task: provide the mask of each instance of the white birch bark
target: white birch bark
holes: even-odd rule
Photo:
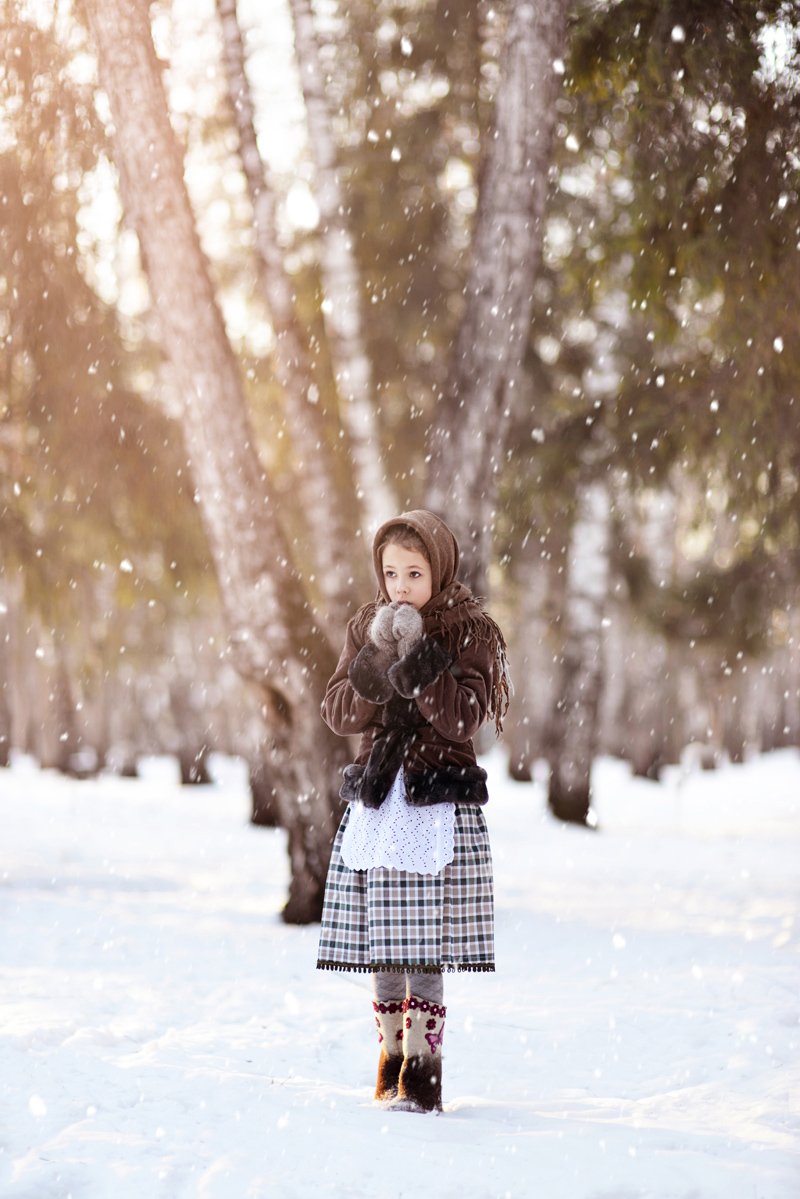
[[[319,637],[300,581],[296,576],[253,439],[239,371],[222,322],[184,184],[182,157],[171,126],[144,5],[120,0],[91,0],[85,5],[97,51],[101,84],[107,93],[112,117],[115,154],[125,202],[137,232],[163,339],[182,398],[182,421],[199,506],[218,577],[232,653],[240,673],[259,684],[269,715],[273,752],[280,769],[282,812],[289,835],[292,880],[285,918],[294,922],[315,919],[319,914],[332,835],[338,768],[345,761],[342,748],[319,721],[318,711],[325,681],[336,665],[326,643]]]
[[[592,481],[579,487],[568,555],[568,572],[564,622],[564,646],[559,695],[553,718],[553,742],[548,802],[554,814],[562,820],[587,824],[591,797],[591,766],[595,752],[598,709],[602,681],[602,622],[608,590],[611,507],[608,487],[603,481]]]
[[[321,269],[325,298],[323,312],[340,399],[341,419],[348,435],[353,471],[368,527],[371,531],[397,511],[393,491],[383,468],[370,361],[367,351],[363,317],[363,290],[337,166],[337,156],[310,0],[289,0],[294,29],[295,49],[306,110],[310,146],[316,174],[315,196],[320,212],[320,243]]]
[[[791,674],[787,669],[786,655],[783,653],[767,660],[753,662],[750,669],[759,675],[760,706],[758,718],[761,747],[765,753],[797,743],[797,729],[793,730],[789,722],[791,708],[788,704],[789,686],[797,687],[797,676],[792,680]]]
[[[244,47],[235,0],[216,0],[223,38],[223,56],[234,119],[239,141],[239,152],[253,210],[255,239],[260,287],[270,313],[276,340],[272,361],[284,394],[287,425],[296,460],[297,493],[310,537],[304,553],[315,565],[315,575],[326,613],[326,628],[334,632],[337,645],[352,605],[348,571],[341,569],[341,548],[345,543],[340,486],[334,479],[327,448],[320,437],[320,426],[313,400],[314,373],[308,342],[297,318],[294,288],[275,237],[276,223],[275,193],[258,147],[251,90],[247,76]]]
[[[46,627],[39,616],[35,615],[30,622],[35,642],[35,664],[29,670],[25,685],[29,700],[24,748],[34,756],[42,767],[69,773],[71,757],[80,746],[72,684],[63,644],[59,643],[53,629]]]
[[[800,607],[794,605],[789,614],[790,630],[785,653],[776,655],[786,687],[786,735],[790,744],[800,748]]]
[[[44,719],[42,714],[46,703],[45,683],[42,677],[45,668],[42,659],[42,650],[38,638],[40,623],[36,617],[26,611],[22,575],[16,572],[13,576],[9,574],[5,580],[5,602],[9,610],[5,618],[9,653],[9,674],[5,677],[9,693],[11,747],[38,755],[38,731]]]
[[[610,653],[607,658],[609,671],[619,671],[624,683],[625,695],[624,711],[618,725],[623,730],[624,742],[618,749],[631,764],[635,774],[656,780],[665,762],[677,760],[680,749],[675,721],[676,670],[667,641],[629,605],[619,618],[624,620],[622,655],[614,659]],[[674,582],[677,519],[675,497],[669,486],[643,494],[630,514],[631,527],[635,535],[637,552],[643,554],[653,585],[664,593]]]
[[[535,761],[548,756],[547,745],[550,717],[556,698],[562,649],[561,628],[552,616],[561,609],[560,595],[563,576],[557,572],[562,555],[550,547],[544,548],[537,539],[531,538],[522,551],[517,573],[517,584],[520,590],[517,629],[510,646],[510,665],[515,691],[505,735],[509,748],[509,771],[513,778],[522,780],[531,778]]]
[[[661,766],[670,761],[676,761],[679,754],[676,719],[674,656],[665,637],[645,628],[637,631],[637,639],[641,647],[641,655],[637,663],[636,686],[631,705],[638,717],[630,756],[635,773],[654,779],[660,778]],[[674,492],[668,486],[645,496],[641,535],[641,541],[655,585],[664,592],[674,584],[676,557],[677,516]]]
[[[737,683],[737,692],[742,710],[739,717],[743,732],[745,757],[761,752],[763,748],[761,722],[764,677],[755,662],[745,660],[739,664],[739,673]],[[795,730],[795,743],[800,745],[800,723]],[[795,676],[796,684],[800,677],[800,670]]]
[[[757,723],[753,718],[757,710],[749,702],[748,675],[738,670],[732,671],[728,676],[724,671],[718,680],[719,698],[722,732],[722,746],[730,762],[743,763],[755,749],[759,739]]]
[[[558,63],[564,53],[567,0],[513,0],[510,7],[495,117],[479,199],[465,307],[451,360],[446,389],[430,438],[431,461],[427,499],[430,507],[448,515],[462,544],[463,576],[478,591],[485,591],[497,477],[502,464],[511,410],[529,336],[533,292],[540,261],[543,223],[555,117],[555,101],[560,82]]]
[[[0,572],[0,767],[8,766],[10,753],[12,746],[12,643],[11,630],[12,626],[10,590],[6,585]]]

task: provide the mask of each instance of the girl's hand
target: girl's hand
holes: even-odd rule
[[[393,623],[396,611],[399,605],[392,603],[378,608],[369,630],[369,637],[382,653],[393,660],[397,655],[397,645],[393,628]]]
[[[397,657],[401,659],[407,655],[421,639],[423,635],[423,621],[418,610],[408,602],[396,606],[393,616],[393,635],[396,640]]]

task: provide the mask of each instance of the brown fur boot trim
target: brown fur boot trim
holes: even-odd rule
[[[427,1054],[408,1057],[403,1060],[398,1086],[397,1098],[392,1105],[393,1110],[411,1111],[423,1113],[442,1110],[442,1063],[440,1057],[435,1059]]]
[[[374,1097],[376,1101],[383,1102],[395,1100],[397,1096],[399,1078],[404,1059],[401,1054],[390,1056],[382,1051],[379,1058],[376,1087]]]

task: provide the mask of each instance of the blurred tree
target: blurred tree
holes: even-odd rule
[[[547,522],[539,515],[536,530],[529,525],[515,551],[511,581],[515,598],[512,602],[513,619],[509,623],[513,633],[510,643],[510,659],[515,690],[505,734],[509,747],[509,772],[513,778],[523,781],[533,778],[534,763],[538,759],[550,760],[551,714],[555,707],[559,678],[558,665],[562,658],[565,571],[563,566],[570,520],[570,513],[554,511],[548,514]]]
[[[691,528],[682,520],[675,536],[704,544],[666,584],[657,562],[663,548],[644,538],[633,545],[629,508],[615,484],[616,532],[608,547],[631,598],[627,620],[639,620],[649,649],[629,636],[613,666],[641,696],[642,675],[659,671],[660,645],[706,644],[722,666],[766,651],[777,628],[773,613],[790,602],[798,577],[797,345],[784,324],[797,288],[798,169],[797,146],[797,29],[789,5],[621,3],[610,8],[576,7],[556,137],[555,170],[558,183],[549,196],[546,266],[539,276],[524,388],[547,401],[514,425],[503,491],[503,538],[512,561],[526,526],[519,499],[527,493],[535,528],[548,525],[539,494],[554,487],[568,504],[590,454],[599,479],[614,471],[632,494],[682,487],[699,475]],[[661,746],[642,743],[643,729],[657,727],[637,698],[633,720],[639,733],[639,749],[625,751],[642,760],[663,758],[675,733],[661,723]]]
[[[223,37],[223,57],[242,167],[252,205],[259,280],[276,337],[271,359],[283,394],[283,406],[294,455],[293,474],[299,495],[309,562],[306,574],[314,576],[332,639],[337,642],[352,607],[352,580],[341,566],[341,547],[346,543],[345,516],[361,511],[354,481],[361,495],[371,482],[370,473],[356,472],[355,480],[337,475],[319,403],[320,388],[312,345],[313,326],[302,322],[297,305],[296,287],[286,268],[284,254],[277,240],[276,188],[267,171],[258,146],[253,103],[246,68],[244,44],[234,0],[216,0]],[[346,400],[344,412],[369,406],[370,419],[365,425],[353,420],[355,440],[351,437],[353,462],[362,461],[374,419],[372,400],[361,394],[368,379],[359,381],[359,401]],[[346,327],[352,323],[346,315],[341,318]],[[344,348],[350,354],[350,338]],[[358,278],[350,281],[358,289]]]
[[[12,716],[10,690],[11,663],[10,626],[10,600],[7,587],[3,586],[4,580],[0,574],[0,767],[8,766],[10,759],[12,724]]]
[[[657,781],[664,763],[677,761],[680,748],[678,739],[683,730],[676,726],[679,713],[675,691],[676,666],[675,639],[668,636],[658,620],[650,621],[646,607],[632,602],[632,590],[624,589],[624,607],[612,597],[613,611],[609,613],[606,642],[608,667],[607,692],[616,689],[618,700],[610,716],[610,729],[617,740],[616,752],[630,761],[635,774]],[[612,536],[612,573],[618,585],[636,554],[641,552],[649,564],[655,596],[662,596],[676,586],[678,545],[678,506],[672,484],[655,489],[632,492],[620,485],[615,496],[616,521]],[[616,671],[615,663],[624,662],[624,670]],[[628,546],[629,557],[624,557],[623,546]]]
[[[529,334],[534,286],[538,273],[555,119],[555,101],[564,64],[567,0],[546,0],[535,7],[525,0],[510,5],[504,55],[498,84],[495,122],[487,145],[471,252],[472,260],[464,310],[454,346],[445,391],[430,433],[429,507],[452,515],[464,556],[462,574],[477,593],[485,593],[498,477],[502,465],[511,411],[519,383]]]
[[[551,749],[548,803],[553,814],[563,820],[582,824],[590,822],[590,773],[596,750],[597,721],[603,677],[601,650],[601,628],[607,600],[610,573],[611,501],[608,484],[601,479],[591,479],[579,486],[567,555],[567,572],[563,618],[564,636],[559,683],[548,739]]]
[[[497,53],[493,38],[483,31],[478,9],[492,9],[473,0],[455,6],[439,2],[397,3],[392,0],[355,0],[346,9],[317,20],[316,33],[323,65],[328,113],[332,119],[343,204],[364,293],[363,325],[373,378],[378,437],[372,452],[379,452],[401,508],[416,507],[424,501],[425,433],[444,379],[444,362],[459,312],[475,193],[474,178],[479,151],[479,122],[490,105],[488,75]]]
[[[779,0],[757,5],[622,0],[611,9],[583,13],[575,31],[572,69],[575,133],[594,162],[617,175],[616,200],[598,229],[602,244],[594,256],[593,286],[602,288],[621,268],[630,312],[619,348],[625,366],[614,412],[606,411],[619,450],[638,477],[662,473],[669,460],[719,472],[727,493],[726,508],[764,539],[765,547],[798,543],[796,494],[800,481],[797,381],[800,371],[800,347],[791,333],[792,314],[800,298],[799,246],[800,180],[796,8]],[[746,534],[737,550],[747,557],[752,546]]]
[[[339,786],[339,772],[347,756],[342,742],[320,725],[318,712],[324,686],[335,665],[326,639],[318,628],[277,518],[267,479],[257,457],[240,374],[217,304],[185,187],[181,151],[172,129],[145,8],[114,0],[91,0],[86,6],[97,50],[101,82],[108,96],[115,129],[115,154],[125,203],[135,226],[162,333],[180,391],[183,423],[198,500],[220,584],[234,659],[243,676],[259,684],[268,713],[282,822],[288,830],[292,877],[284,918],[301,922],[319,918]],[[176,256],[182,270],[172,269]]]
[[[64,45],[57,36],[52,15],[38,23],[11,0],[4,0],[2,11],[3,64],[0,73],[0,110],[10,132],[0,147],[0,332],[0,554],[6,578],[14,581],[12,602],[40,624],[49,658],[59,663],[54,685],[42,694],[71,695],[73,729],[66,738],[73,753],[86,730],[78,730],[74,708],[120,666],[120,642],[109,634],[108,616],[115,607],[129,613],[154,653],[158,650],[161,605],[174,596],[173,568],[202,595],[205,555],[203,532],[182,475],[186,463],[179,429],[159,409],[142,401],[135,384],[154,365],[151,345],[125,336],[117,309],[98,296],[96,246],[85,213],[102,166],[106,136],[95,114],[93,89],[74,68],[81,42]],[[46,702],[35,715],[48,741],[64,734],[66,700],[58,707]],[[34,668],[14,651],[7,683],[18,698]]]
[[[800,570],[800,467],[797,380],[800,373],[800,348],[788,331],[798,299],[798,227],[800,200],[798,35],[796,6],[774,3],[759,5],[622,4],[576,40],[576,77],[590,102],[583,112],[592,120],[615,92],[636,102],[611,108],[605,154],[614,157],[628,185],[605,236],[606,256],[626,264],[631,315],[623,345],[627,363],[612,426],[619,451],[627,449],[628,467],[643,483],[672,461],[683,496],[693,495],[688,533],[694,546],[671,586],[659,587],[651,548],[640,547],[623,560],[628,584],[652,630],[666,631],[674,645],[694,646],[710,716],[700,727],[721,753],[733,710],[724,718],[724,696],[746,665],[781,645],[790,653],[783,613],[791,609]],[[755,726],[750,713],[735,721],[741,731]],[[729,747],[746,734],[732,732]],[[788,676],[786,694],[798,691]]]
[[[288,0],[293,19],[295,48],[305,104],[310,145],[316,173],[316,198],[320,213],[320,260],[325,299],[323,310],[340,402],[340,417],[349,437],[349,451],[361,505],[373,530],[396,511],[394,489],[386,476],[381,456],[374,451],[379,442],[374,404],[372,366],[365,337],[363,314],[364,297],[358,262],[353,246],[353,232],[345,204],[340,175],[339,159],[324,82],[324,73],[309,0]]]

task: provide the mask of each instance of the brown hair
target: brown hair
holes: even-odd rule
[[[381,563],[384,551],[391,544],[397,545],[409,551],[420,552],[430,566],[431,564],[430,555],[423,541],[417,532],[409,526],[397,525],[392,527],[378,547],[378,557]]]

